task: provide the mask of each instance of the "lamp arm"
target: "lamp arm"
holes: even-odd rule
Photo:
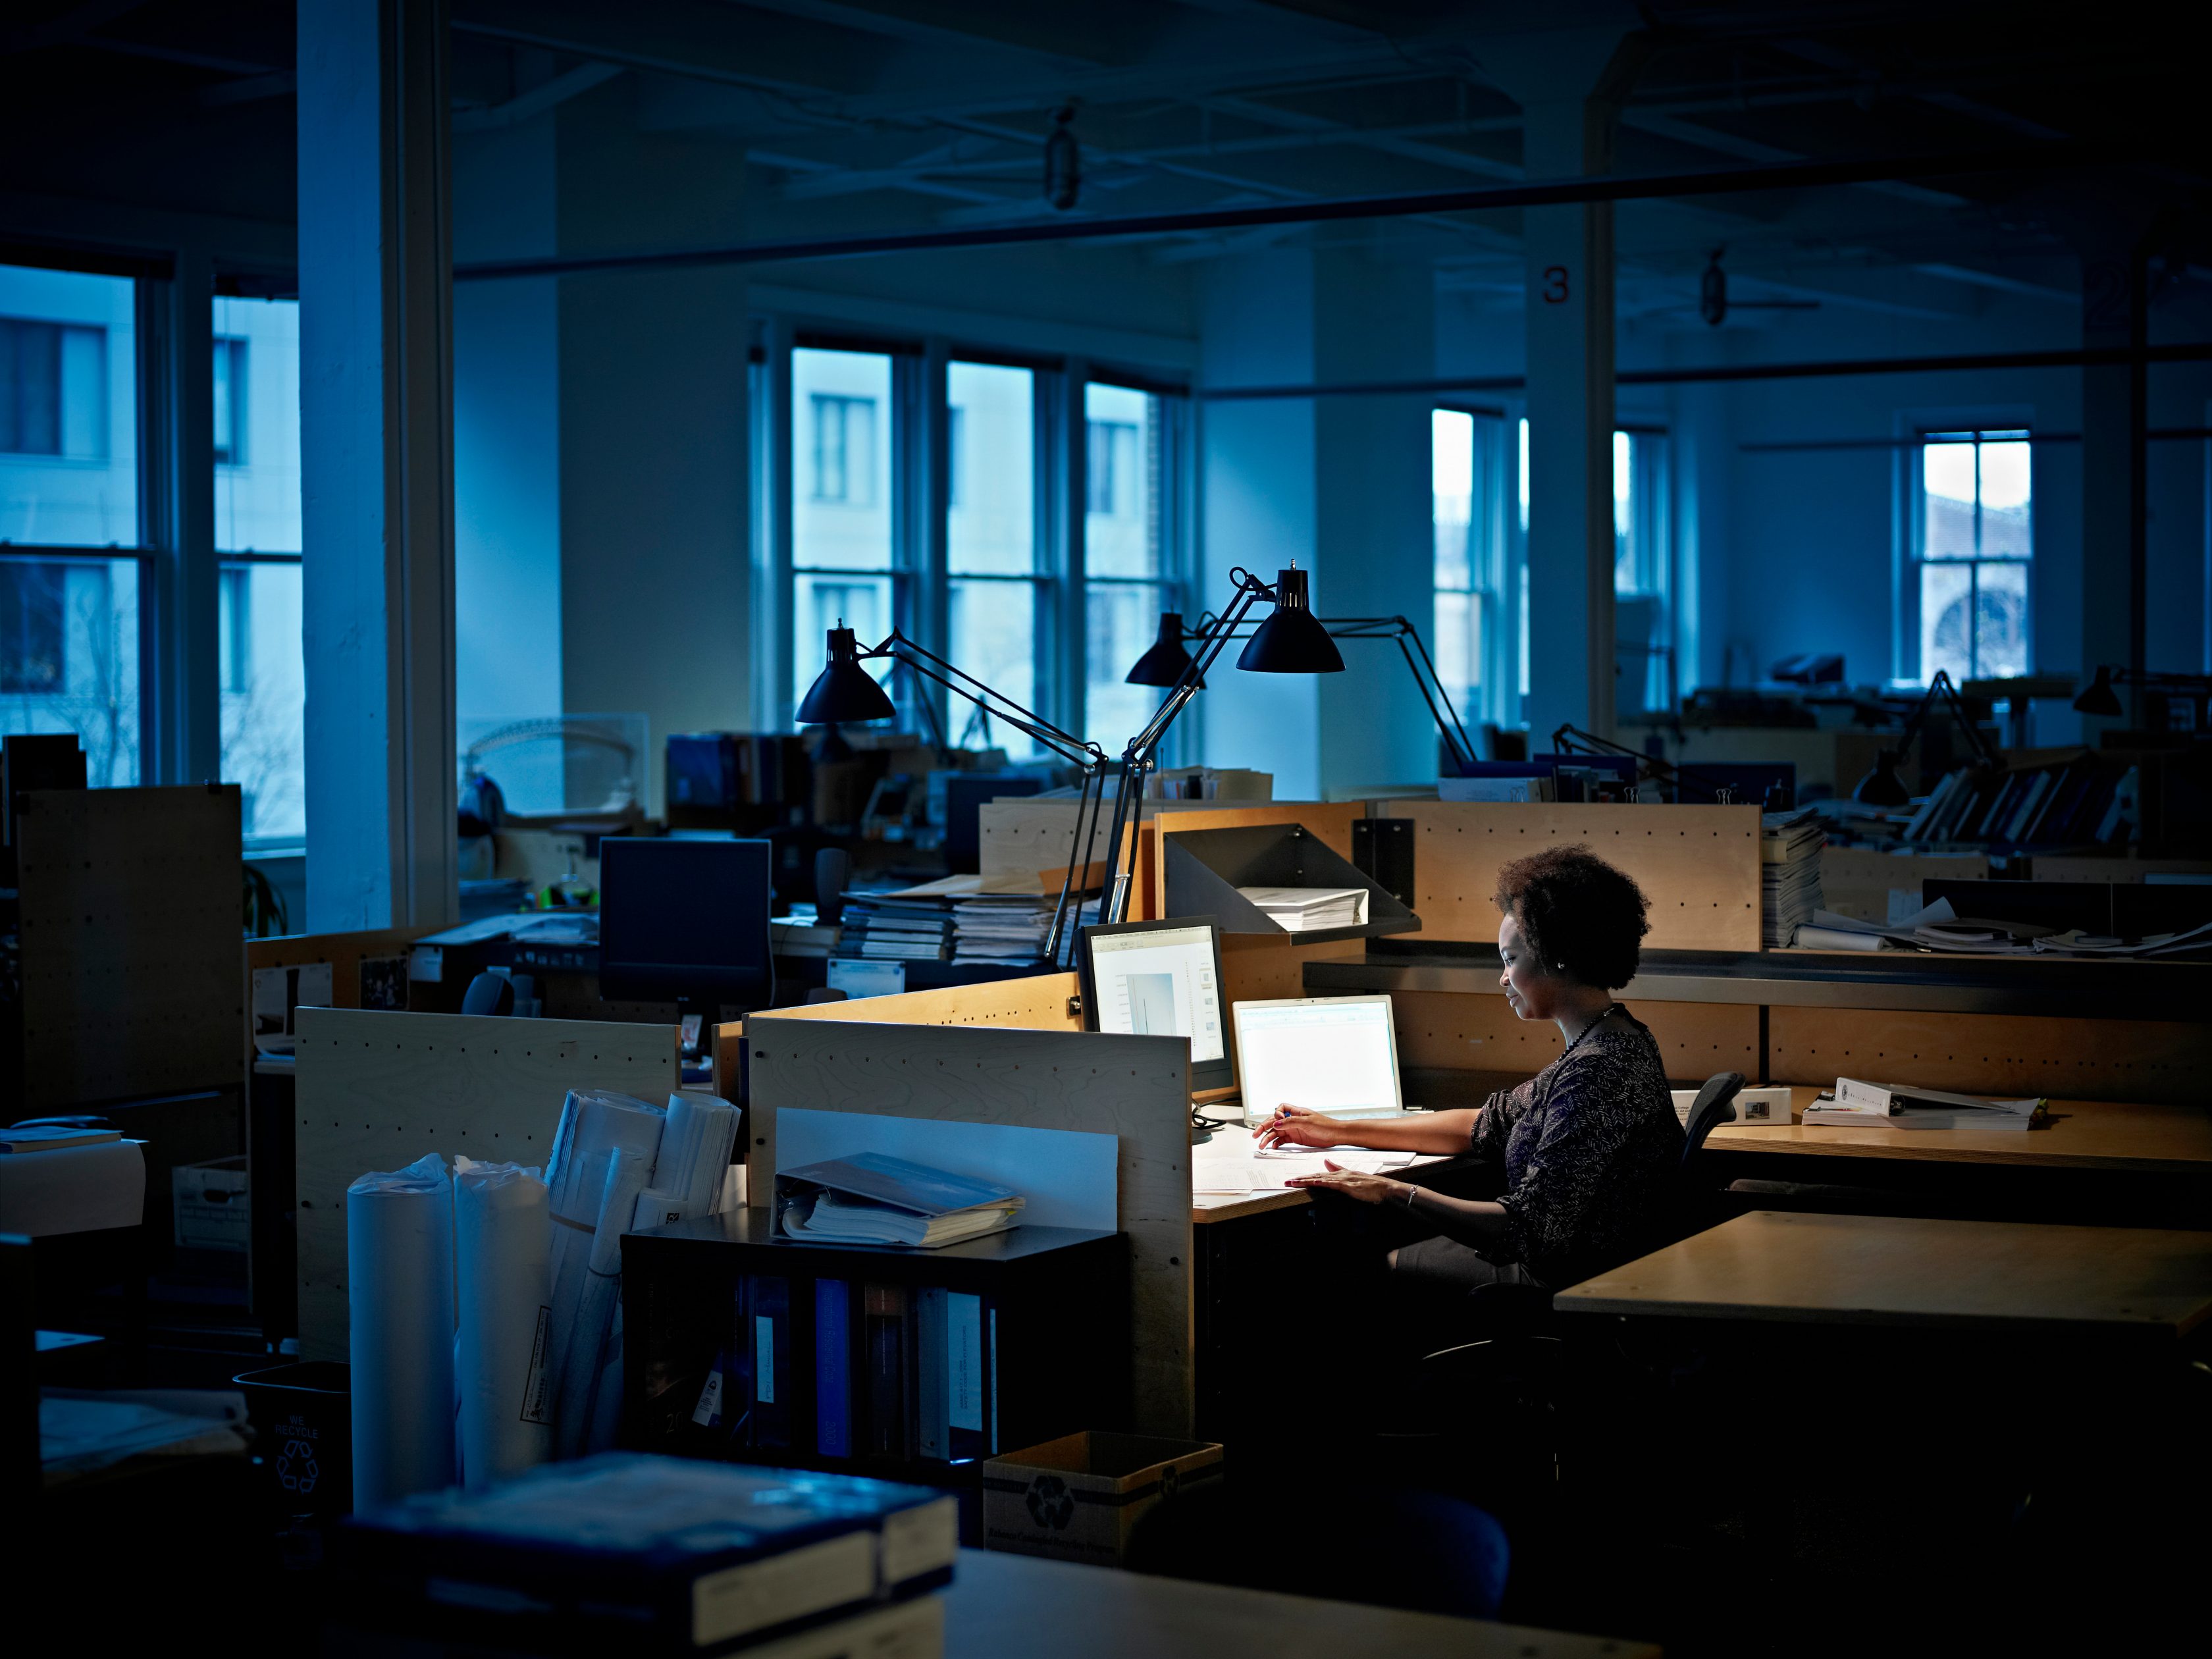
[[[1700,789],[1709,795],[1715,793],[1712,787],[1686,775],[1685,769],[1661,757],[1651,755],[1563,722],[1553,735],[1553,742],[1560,752],[1571,752],[1577,746],[1590,753],[1611,753],[1636,760],[1639,764],[1650,769],[1653,775],[1674,787],[1678,802],[1685,786]]]
[[[1929,692],[1917,708],[1899,746],[1900,757],[1909,744],[1937,694],[1941,693],[1955,723],[1965,733],[1970,748],[1984,764],[2000,764],[1999,757],[1991,750],[1976,723],[1971,719],[1958,690],[1945,668],[1939,668],[1929,684]]]
[[[881,644],[859,655],[862,660],[885,657],[921,679],[943,686],[988,714],[1000,719],[1067,760],[1089,767],[1103,765],[1107,756],[1099,745],[1075,737],[894,630]]]

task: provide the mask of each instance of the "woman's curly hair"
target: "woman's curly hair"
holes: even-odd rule
[[[1646,898],[1633,879],[1580,845],[1548,849],[1508,863],[1500,869],[1494,901],[1503,913],[1514,917],[1542,967],[1589,986],[1617,990],[1636,975],[1642,939],[1648,931]]]

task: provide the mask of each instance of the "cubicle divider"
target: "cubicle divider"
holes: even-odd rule
[[[778,1164],[776,1115],[787,1109],[1105,1133],[1117,1138],[1117,1221],[1129,1247],[1133,1430],[1187,1437],[1194,1414],[1188,1042],[1180,1037],[1121,1036],[985,1024],[895,1023],[816,1018],[797,1010],[747,1020],[749,1198],[758,1209],[772,1206]],[[870,1012],[897,999],[885,997],[855,1005]]]
[[[362,1174],[399,1169],[429,1152],[543,1166],[550,1151],[568,1090],[605,1087],[659,1103],[679,1085],[677,1027],[305,1007],[298,1014],[295,1107],[299,1334],[302,1358],[345,1360],[349,1351],[345,1188]]]

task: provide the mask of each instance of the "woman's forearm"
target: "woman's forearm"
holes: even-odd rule
[[[1498,1241],[1504,1233],[1508,1215],[1503,1205],[1492,1201],[1461,1200],[1425,1188],[1407,1187],[1408,1198],[1401,1200],[1411,1212],[1458,1243],[1480,1249]]]
[[[1454,1155],[1468,1151],[1478,1112],[1470,1109],[1448,1111],[1412,1114],[1401,1118],[1352,1121],[1346,1126],[1351,1136],[1344,1144],[1376,1150]]]

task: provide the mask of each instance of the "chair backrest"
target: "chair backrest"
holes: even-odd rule
[[[1718,1124],[1737,1121],[1735,1098],[1747,1083],[1742,1073],[1730,1072],[1713,1075],[1704,1084],[1692,1106],[1685,1125],[1685,1137],[1680,1168],[1686,1176],[1692,1170],[1710,1131]]]

